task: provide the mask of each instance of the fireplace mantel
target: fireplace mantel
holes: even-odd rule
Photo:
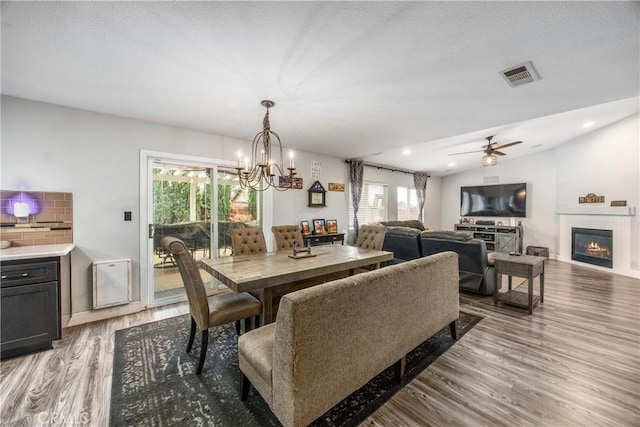
[[[557,204],[556,211],[559,220],[558,229],[559,244],[557,260],[579,264],[593,268],[625,275],[632,277],[640,278],[640,272],[632,261],[632,232],[636,219],[636,207],[632,206],[615,207],[607,206],[579,205],[573,204]],[[613,265],[612,269],[579,262],[571,259],[571,231],[573,227],[606,230],[612,230],[613,238]]]
[[[633,206],[616,207],[604,206],[586,206],[564,205],[557,205],[556,209],[556,213],[560,215],[598,215],[621,216],[635,216],[636,212],[636,208]]]

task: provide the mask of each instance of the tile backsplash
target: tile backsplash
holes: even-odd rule
[[[73,202],[72,193],[32,191],[0,190],[0,240],[11,240],[11,246],[25,246],[51,244],[72,243],[73,239],[72,223],[73,219]],[[17,201],[28,202],[32,207],[32,213],[25,224],[18,224],[10,206]]]

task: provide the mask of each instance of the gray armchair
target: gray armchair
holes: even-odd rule
[[[469,235],[465,233],[449,231],[438,231],[428,232],[421,232],[420,238],[422,254],[424,256],[446,251],[452,251],[458,253],[459,275],[459,287],[461,291],[469,292],[484,295],[493,295],[494,285],[493,262],[489,260],[485,242],[478,239],[474,239]]]

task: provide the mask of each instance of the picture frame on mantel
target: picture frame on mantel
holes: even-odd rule
[[[327,219],[326,222],[326,230],[328,234],[337,234],[338,231],[337,220],[333,219]]]

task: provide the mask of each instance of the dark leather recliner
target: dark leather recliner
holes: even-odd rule
[[[494,277],[493,264],[489,259],[485,242],[478,239],[474,239],[466,233],[448,231],[442,232],[424,232],[420,234],[421,249],[424,256],[446,251],[452,251],[458,253],[459,273],[459,290],[484,295],[492,295],[494,288]]]
[[[401,226],[388,226],[385,236],[382,250],[393,252],[394,256],[393,260],[385,262],[381,265],[387,265],[396,264],[419,258],[423,256],[420,241],[420,237],[421,231],[417,229]]]

